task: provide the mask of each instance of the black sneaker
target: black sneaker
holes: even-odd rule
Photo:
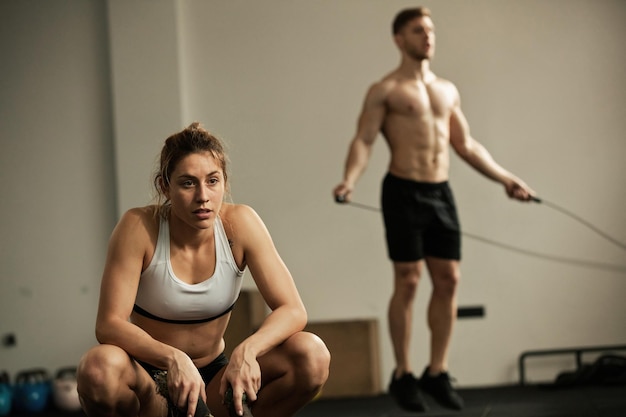
[[[409,411],[422,412],[426,411],[426,407],[423,400],[419,387],[419,383],[415,376],[410,373],[403,374],[400,378],[396,379],[395,372],[392,374],[391,381],[389,385],[389,393],[402,408]]]
[[[453,388],[450,382],[450,378],[447,372],[442,372],[436,376],[431,376],[428,372],[429,368],[427,367],[424,371],[419,382],[420,386],[423,391],[431,396],[441,405],[450,409],[461,410],[464,406],[464,401],[460,396]]]

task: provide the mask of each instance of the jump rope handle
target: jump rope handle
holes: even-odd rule
[[[167,384],[167,371],[163,370],[158,370],[153,372],[153,377],[156,383],[157,393],[164,397],[168,403],[168,407],[176,407],[171,402],[169,395]],[[203,399],[200,397],[197,402],[196,409],[193,417],[213,417],[210,410]]]
[[[542,203],[542,199],[538,197],[534,196],[532,196],[530,197],[531,201],[538,203]]]
[[[232,389],[229,385],[226,395],[226,403],[228,407],[229,417],[253,417],[251,411],[247,402],[247,398],[245,394],[243,400],[243,415],[239,416],[236,412],[233,401],[232,400],[233,396]],[[199,398],[194,416],[195,417],[213,417],[208,407],[204,401],[200,398]]]
[[[228,407],[229,415],[231,417],[253,417],[250,408],[248,404],[247,395],[243,393],[242,403],[243,407],[243,414],[240,416],[237,414],[234,406],[233,395],[233,391],[231,386],[229,385],[227,390],[225,394],[225,402]]]
[[[226,395],[226,403],[228,407],[229,417],[253,417],[251,411],[247,402],[247,397],[244,392],[243,403],[243,415],[239,416],[236,412],[232,399],[233,397],[232,389],[229,385]],[[204,401],[199,397],[194,417],[213,417],[208,407]]]
[[[346,202],[346,200],[345,195],[336,195],[335,198],[335,202],[341,204]]]
[[[194,417],[212,417],[210,410],[202,398],[199,398],[198,401],[195,412]]]

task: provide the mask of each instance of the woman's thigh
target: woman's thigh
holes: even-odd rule
[[[152,416],[166,415],[166,407],[165,400],[156,393],[156,386],[150,375],[133,359],[121,348],[111,345],[98,345],[87,352],[81,360],[77,371],[78,389],[84,408],[88,415],[100,415],[96,410],[110,408],[120,409],[135,416],[141,409],[141,415],[147,415],[148,411]]]

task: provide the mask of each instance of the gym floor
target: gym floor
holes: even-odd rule
[[[409,413],[399,408],[388,395],[370,398],[315,401],[298,413],[297,417],[402,417],[414,416],[461,417],[626,417],[626,385],[616,386],[593,386],[569,388],[554,388],[535,386],[516,386],[473,389],[460,389],[459,392],[465,400],[465,409],[459,412],[445,409],[436,405],[428,396],[426,400],[430,408],[426,413]]]
[[[619,386],[594,386],[567,388],[554,388],[535,386],[509,386],[459,390],[466,403],[465,409],[459,412],[447,410],[436,405],[427,397],[430,408],[428,412],[419,414],[406,412],[400,409],[388,395],[349,399],[326,399],[313,402],[298,413],[296,417],[407,417],[411,416],[464,417],[626,417],[626,385]],[[41,417],[84,417],[83,412],[71,413],[56,411],[49,411],[35,414]]]

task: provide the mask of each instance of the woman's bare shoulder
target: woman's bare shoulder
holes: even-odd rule
[[[120,219],[116,227],[116,231],[123,233],[139,233],[144,232],[148,235],[153,235],[158,232],[160,217],[159,211],[157,206],[146,206],[144,207],[137,207],[127,210]]]
[[[260,220],[260,219],[256,211],[250,206],[245,204],[223,203],[220,213],[220,217],[223,223],[227,223],[231,225],[231,227],[235,227],[239,228],[244,227],[251,221]]]

